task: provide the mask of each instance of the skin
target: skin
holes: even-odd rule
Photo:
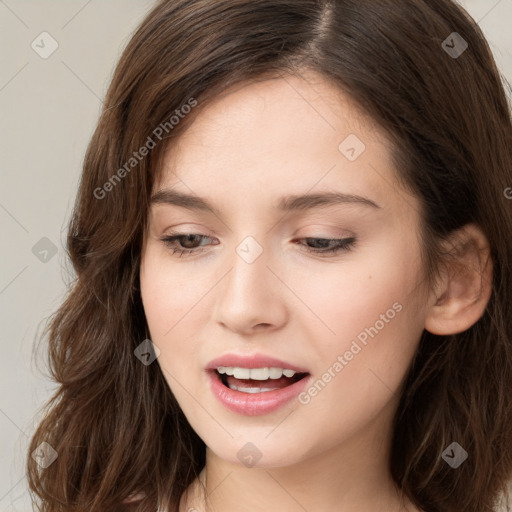
[[[153,192],[169,187],[205,198],[221,211],[219,216],[170,204],[153,204],[144,241],[140,274],[142,299],[152,341],[160,351],[157,363],[189,422],[207,446],[206,478],[209,510],[235,512],[347,510],[351,512],[419,510],[405,498],[404,509],[389,472],[391,425],[400,395],[400,389],[425,326],[456,332],[445,320],[451,317],[438,305],[437,296],[450,297],[449,288],[430,291],[426,288],[419,244],[419,200],[397,187],[387,135],[357,109],[348,97],[320,76],[309,72],[230,88],[201,112],[186,132],[167,150],[162,172]],[[308,368],[315,382],[350,348],[357,335],[377,322],[397,302],[403,308],[363,347],[307,405],[294,401],[272,413],[247,417],[229,411],[212,395],[204,368],[214,358],[226,353],[265,354]],[[327,191],[357,194],[375,201],[380,209],[349,203],[284,214],[272,207],[280,196]],[[354,248],[336,255],[306,252],[306,238],[344,238],[356,236]],[[159,239],[172,232],[201,234],[208,237],[183,247],[197,248],[197,254],[179,257]],[[352,163],[337,147],[350,134],[355,134],[367,146],[363,153]],[[246,236],[252,236],[264,251],[249,265],[235,250]],[[204,509],[197,479],[183,497],[179,510]],[[263,455],[254,467],[243,466],[236,453],[250,441]],[[449,312],[455,316],[465,294],[461,293]],[[470,326],[482,311],[472,311],[465,317]]]

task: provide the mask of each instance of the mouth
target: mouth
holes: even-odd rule
[[[310,375],[308,372],[296,372],[292,370],[283,370],[279,368],[266,368],[252,369],[225,367],[220,367],[216,369],[209,370],[218,381],[225,387],[231,390],[249,394],[264,393],[283,389],[296,383]]]
[[[223,406],[232,412],[243,415],[250,416],[269,414],[288,404],[298,396],[313,378],[311,374],[302,368],[294,367],[282,368],[275,366],[265,366],[257,367],[254,361],[245,364],[252,367],[239,367],[217,366],[218,362],[206,370],[210,381],[210,390]]]

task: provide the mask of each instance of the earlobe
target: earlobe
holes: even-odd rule
[[[441,280],[432,295],[432,304],[427,312],[427,316],[425,320],[425,329],[433,334],[440,335],[456,334],[467,330],[479,320],[484,313],[492,293],[492,262],[489,243],[486,236],[479,227],[473,224],[468,224],[456,232],[449,247],[453,257],[447,264]]]

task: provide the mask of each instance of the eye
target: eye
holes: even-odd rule
[[[170,248],[172,253],[174,254],[179,252],[179,257],[193,253],[198,253],[203,251],[201,250],[196,250],[196,247],[186,247],[190,245],[194,246],[198,239],[210,238],[205,235],[197,234],[171,234],[170,236],[166,236],[161,238],[161,240],[166,246]],[[176,247],[176,242],[178,242],[185,245],[185,248]]]
[[[352,249],[355,244],[356,238],[352,237],[341,239],[336,239],[314,238],[308,237],[300,240],[306,240],[307,244],[313,241],[314,245],[316,244],[320,245],[320,248],[312,247],[308,245],[303,247],[306,252],[319,253],[324,253],[335,254],[342,251],[348,251]]]
[[[341,239],[333,239],[308,237],[298,240],[305,240],[307,244],[311,243],[320,247],[312,247],[309,245],[300,244],[303,250],[310,253],[323,254],[336,254],[342,251],[348,251],[352,249],[355,244],[356,238],[352,237]],[[204,239],[211,239],[210,237],[200,234],[172,234],[159,239],[171,250],[172,254],[179,253],[179,257],[195,253],[199,253],[204,250],[197,247],[197,243]]]

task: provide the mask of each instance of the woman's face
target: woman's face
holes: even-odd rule
[[[319,76],[309,72],[303,79],[292,76],[235,87],[207,107],[166,154],[163,173],[152,194],[170,189],[152,204],[149,229],[145,236],[140,273],[142,298],[152,341],[159,351],[158,364],[191,426],[217,456],[228,461],[266,467],[286,466],[343,446],[357,446],[358,455],[380,437],[390,439],[389,426],[399,398],[399,388],[419,342],[426,314],[425,283],[419,245],[419,202],[396,185],[388,142],[381,131],[354,108],[349,99]],[[267,374],[239,369],[229,380],[246,390],[230,391],[208,365],[212,365],[251,368],[280,367],[307,371],[308,375],[291,388],[292,378],[257,380]],[[358,200],[343,199],[328,201],[289,198],[322,194],[360,196]],[[259,360],[222,361],[226,355],[271,357],[283,363]],[[324,239],[346,239],[348,245],[333,253],[325,250],[337,245]],[[178,204],[177,193],[199,197],[201,201]],[[178,234],[199,236],[179,238],[168,246],[161,238]],[[196,252],[180,255],[180,251],[187,248]],[[283,387],[275,391],[253,391]]]

